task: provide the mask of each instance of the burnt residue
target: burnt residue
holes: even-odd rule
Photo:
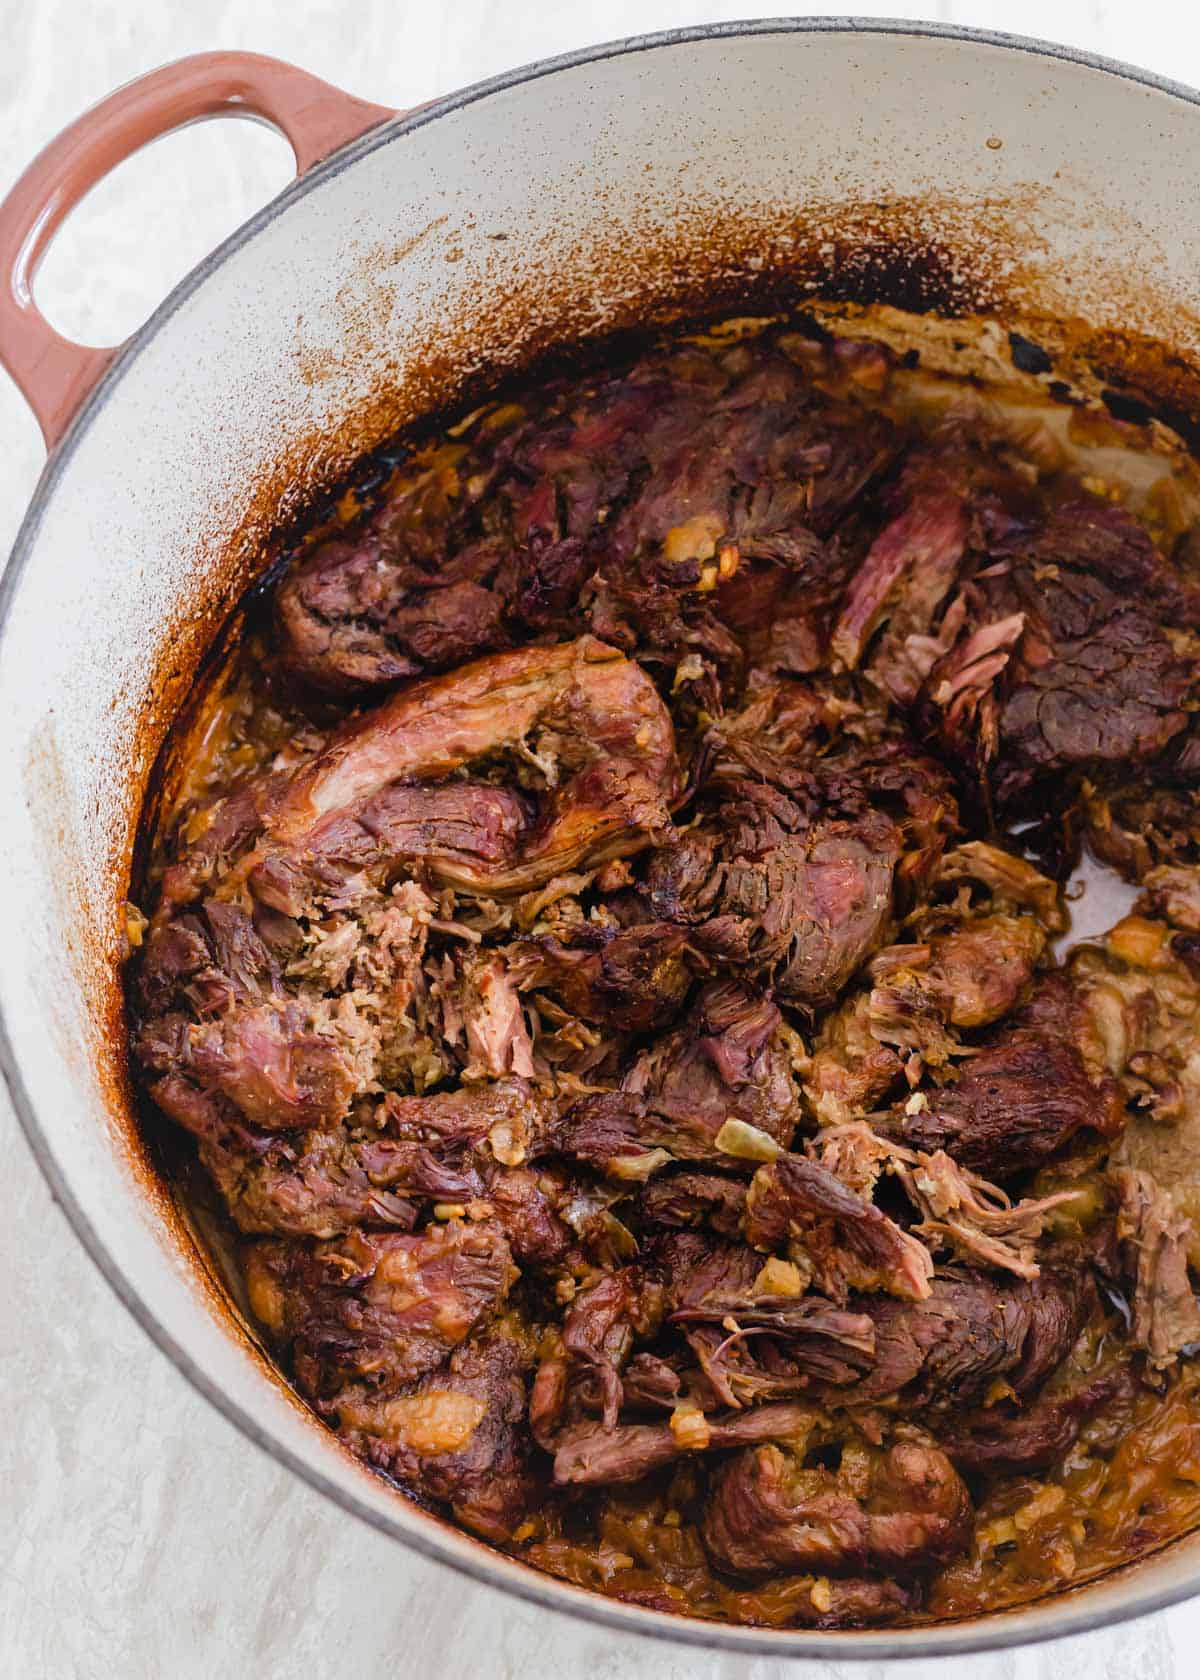
[[[1152,406],[1145,400],[1130,393],[1116,390],[1110,387],[1104,387],[1101,392],[1101,400],[1114,419],[1137,425],[1147,425],[1155,417]]]
[[[936,241],[897,238],[889,240],[831,241],[804,277],[805,286],[816,286],[829,301],[871,305],[884,304],[914,314],[954,315],[979,303],[977,277],[964,270],[952,251]]]
[[[1016,331],[1009,331],[1008,339],[1013,365],[1021,372],[1035,376],[1051,372],[1053,366],[1053,360],[1049,353],[1040,345]]]
[[[1062,396],[1076,396],[1085,385],[1114,417],[1142,425],[1155,420],[1177,435],[1192,452],[1200,452],[1200,363],[1169,340],[1118,327],[1099,327],[1078,318],[1052,318],[1031,311],[1022,327],[1035,341],[1052,347],[1055,367],[1062,377]],[[1047,386],[1052,395],[1060,395],[1057,380]]]
[[[1157,344],[1131,335],[1126,339],[1107,333],[1092,364],[1097,379],[1107,382],[1104,400],[1115,417],[1143,424],[1155,419],[1177,434],[1193,453],[1200,453],[1200,395],[1195,382],[1195,370],[1190,361]],[[1115,398],[1124,412],[1112,407],[1111,398]]]

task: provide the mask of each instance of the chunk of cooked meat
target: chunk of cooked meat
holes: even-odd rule
[[[242,908],[209,898],[197,911],[151,929],[139,978],[140,1001],[147,1013],[134,1039],[135,1054],[150,1075],[152,1096],[164,1077],[171,1082],[163,1090],[179,1111],[176,1088],[183,1084],[212,1097],[246,1123],[265,1130],[315,1128],[341,1120],[356,1086],[355,1068],[344,1044],[331,1032],[316,1025],[301,1000],[287,996],[282,965]]]
[[[1195,769],[1184,779],[1171,767],[1163,767],[1152,784],[1143,776],[1116,788],[1088,786],[1084,791],[1083,816],[1087,845],[1093,854],[1128,878],[1138,882],[1157,867],[1194,866],[1200,861],[1200,787],[1194,784]],[[1190,735],[1183,750],[1190,761],[1200,759],[1200,749]]]
[[[311,839],[298,846],[273,852],[252,863],[252,885],[257,901],[285,915],[299,918],[355,902],[371,884],[385,884],[407,865],[446,879],[483,881],[508,869],[531,835],[535,822],[532,801],[522,793],[472,781],[452,781],[428,786],[406,781],[388,786],[353,810],[325,819]]]
[[[160,1108],[197,1138],[201,1160],[222,1195],[234,1220],[242,1232],[330,1238],[356,1228],[409,1229],[432,1202],[464,1202],[490,1196],[503,1226],[514,1220],[514,1250],[522,1257],[530,1237],[519,1231],[525,1217],[515,1203],[520,1193],[503,1163],[518,1161],[549,1121],[553,1109],[520,1079],[419,1098],[390,1097],[370,1123],[294,1133],[264,1132],[246,1125],[231,1103],[172,1072],[156,1083],[153,1093]]]
[[[865,1290],[880,1288],[906,1299],[919,1300],[929,1296],[933,1271],[932,1257],[919,1239],[905,1231],[869,1200],[855,1193],[829,1171],[802,1155],[786,1155],[758,1169],[748,1191],[745,1226],[748,1242],[765,1251],[785,1248],[790,1258],[828,1296],[844,1303],[850,1289]]]
[[[508,1166],[516,1166],[531,1153],[537,1139],[553,1117],[554,1104],[524,1079],[514,1077],[415,1098],[392,1092],[385,1095],[380,1122],[390,1138],[419,1144],[433,1151],[483,1150],[484,1144],[492,1158]]]
[[[801,1087],[816,1119],[823,1125],[839,1125],[872,1110],[904,1077],[905,1067],[903,1057],[879,1035],[872,990],[849,993],[840,1005],[825,1016],[814,1040],[813,1052]]]
[[[471,1212],[488,1211],[502,1229],[519,1263],[546,1267],[565,1260],[571,1252],[590,1254],[597,1245],[603,1246],[603,1233],[598,1229],[594,1231],[585,1223],[579,1230],[569,1220],[576,1202],[576,1186],[567,1175],[492,1164],[483,1168],[483,1199]]]
[[[503,647],[508,639],[503,624],[503,601],[492,590],[468,577],[433,577],[414,566],[384,560],[380,538],[367,532],[354,541],[335,538],[315,547],[287,573],[275,596],[280,640],[288,665],[308,681],[335,694],[392,685],[403,678],[450,668],[480,654]]]
[[[833,1308],[823,1297],[803,1295],[801,1281],[777,1260],[756,1263],[740,1245],[716,1244],[698,1232],[668,1237],[657,1261],[673,1279],[671,1322],[682,1326],[715,1402],[732,1406],[799,1398],[855,1407],[885,1404],[891,1411],[930,1417],[939,1433],[948,1414],[989,1398],[998,1382],[1022,1400],[1035,1395],[1066,1359],[1097,1306],[1096,1290],[1086,1270],[1071,1270],[1069,1261],[1042,1266],[1035,1280],[1000,1280],[958,1267],[936,1274],[926,1298],[912,1302],[881,1294],[855,1295],[846,1309]]]
[[[788,1051],[779,1033],[780,1010],[733,982],[718,982],[702,987],[686,1024],[640,1056],[626,1074],[619,1091],[583,1098],[548,1132],[545,1146],[624,1178],[644,1178],[674,1158],[729,1167],[737,1163],[718,1139],[729,1121],[748,1126],[782,1146],[790,1141],[799,1115]]]
[[[914,1164],[918,1157],[893,1141],[875,1132],[868,1122],[861,1120],[823,1127],[815,1137],[806,1140],[805,1151],[813,1160],[861,1197],[871,1200],[882,1175],[896,1171],[899,1162],[911,1158]]]
[[[505,1298],[518,1275],[507,1243],[497,1224],[452,1222],[415,1234],[351,1232],[335,1240],[311,1245],[303,1241],[266,1239],[249,1247],[246,1260],[247,1288],[251,1309],[268,1330],[291,1346],[297,1382],[309,1396],[326,1397],[347,1382],[366,1379],[379,1392],[394,1392],[435,1368]]]
[[[784,1146],[791,1138],[799,1114],[789,1046],[780,1031],[781,1017],[777,1007],[734,982],[713,982],[701,988],[687,1024],[640,1058],[624,1082],[624,1090],[643,1099],[647,1108],[673,1137],[672,1151],[688,1158],[712,1157],[715,1140],[723,1125],[733,1119],[752,1126]],[[729,1158],[716,1146],[726,1165]]]
[[[385,892],[364,893],[354,908],[306,925],[263,908],[254,913],[215,899],[151,929],[139,978],[140,1015],[132,1046],[156,1094],[162,1073],[175,1077],[163,1090],[177,1109],[181,1081],[223,1104],[242,1122],[262,1130],[327,1129],[343,1121],[357,1092],[376,1093],[383,1081],[423,1089],[443,1075],[451,1058],[425,1031],[432,1023],[430,977],[422,963],[435,905],[411,880]],[[257,953],[254,971],[246,967],[244,951]],[[238,928],[237,950],[225,935]]]
[[[424,671],[452,666],[506,642],[503,594],[491,587],[503,550],[488,540],[455,541],[453,535],[477,504],[480,484],[494,477],[503,432],[485,430],[475,448],[474,493],[465,489],[455,468],[465,453],[461,446],[442,445],[393,466],[381,504],[355,527],[301,551],[280,582],[275,597],[277,639],[285,665],[319,688],[346,695],[370,691]]]
[[[273,872],[302,865],[337,825],[400,783],[441,779],[489,755],[520,748],[536,734],[540,759],[555,780],[546,811],[494,869],[434,856],[434,865],[445,881],[494,893],[527,890],[591,857],[624,855],[645,845],[653,832],[666,828],[675,787],[674,737],[670,717],[649,680],[620,653],[589,636],[572,643],[492,655],[445,676],[408,685],[379,707],[344,724],[325,749],[290,778],[268,818],[265,838],[242,866],[252,886],[271,901],[280,895]]]
[[[884,935],[891,912],[891,884],[899,852],[895,832],[886,819],[864,820],[857,828],[835,825],[818,829],[789,845],[784,837],[796,834],[797,819],[783,799],[748,783],[739,813],[748,825],[735,836],[726,856],[717,913],[699,927],[694,937],[705,950],[727,962],[756,970],[781,965],[777,983],[782,994],[817,1002],[833,997]]]
[[[705,1316],[717,1317],[717,1309],[712,1309],[712,1302],[750,1296],[763,1267],[763,1257],[744,1243],[719,1242],[705,1232],[673,1232],[657,1238],[652,1251],[655,1271],[667,1282],[667,1306],[672,1314],[705,1308]]]
[[[498,1079],[511,1074],[527,1079],[533,1075],[532,1045],[516,987],[505,959],[498,953],[469,950],[460,961],[457,1003],[463,1019],[463,1028],[469,1060],[463,1076],[469,1079],[483,1077]]]
[[[872,1568],[887,1574],[909,1575],[931,1571],[967,1548],[972,1512],[967,1490],[948,1460],[935,1448],[904,1442],[879,1455],[871,1454],[865,1489],[857,1493],[842,1476],[823,1469],[806,1469],[777,1446],[759,1446],[736,1457],[716,1471],[703,1523],[704,1543],[715,1563],[731,1573],[752,1576],[787,1570],[858,1574]]]
[[[653,1334],[662,1316],[662,1287],[640,1267],[630,1266],[602,1277],[591,1288],[575,1296],[563,1320],[561,1336],[563,1349],[569,1360],[589,1366],[600,1382],[605,1428],[613,1428],[622,1399],[621,1370],[629,1359],[635,1336]]]
[[[941,1005],[951,1026],[969,1030],[994,1023],[1015,1007],[1032,980],[1036,966],[1046,947],[1046,931],[1033,917],[995,914],[981,916],[961,927],[929,938],[930,958],[922,974],[928,989]]]
[[[956,819],[955,806],[942,772],[896,731],[868,744],[836,742],[809,693],[795,684],[770,688],[713,733],[714,763],[701,792],[702,821],[677,842],[652,854],[643,886],[655,915],[688,926],[692,943],[727,967],[772,979],[781,996],[811,1005],[829,1001],[888,934],[897,902],[935,861]]]
[[[418,1222],[421,1196],[438,1193],[449,1182],[450,1194],[471,1193],[461,1176],[435,1162],[422,1159],[415,1150],[357,1143],[345,1130],[304,1132],[299,1138],[261,1133],[244,1125],[230,1106],[173,1073],[156,1083],[153,1096],[161,1109],[198,1139],[200,1158],[223,1197],[235,1223],[243,1233],[333,1237],[358,1225],[408,1229]]]
[[[658,1177],[646,1185],[640,1196],[641,1215],[646,1224],[678,1228],[705,1227],[722,1236],[735,1236],[740,1232],[748,1187],[743,1182],[714,1173],[684,1171]]]
[[[225,891],[246,879],[262,901],[292,916],[320,890],[331,863],[393,871],[404,862],[423,858],[442,880],[487,892],[525,891],[589,858],[628,854],[667,827],[677,778],[672,721],[649,679],[617,651],[587,636],[571,643],[491,655],[448,675],[409,685],[380,706],[347,721],[318,753],[287,776],[273,771],[208,813],[202,834],[164,881],[163,915],[194,897],[236,847],[245,850]],[[524,750],[531,734],[538,742],[537,760],[551,788],[543,812],[531,821],[524,799],[489,784],[428,787],[491,755]]]
[[[1027,519],[1035,499],[994,438],[964,415],[957,424],[937,426],[909,452],[895,480],[883,489],[881,500],[889,517],[845,591],[830,648],[835,663],[866,670],[871,684],[902,708],[911,707],[935,662],[953,646],[968,612],[964,584],[1003,535]]]
[[[960,642],[932,669],[925,687],[925,715],[968,782],[979,782],[1003,813],[1024,812],[1044,800],[1062,800],[1064,777],[1073,790],[1085,774],[1154,760],[1184,728],[1196,689],[1196,647],[1175,627],[1195,622],[1194,598],[1136,520],[1119,508],[1082,498],[1053,507],[1028,535],[1011,542],[1002,562],[977,581],[978,609],[969,615]],[[996,644],[996,654],[983,645],[985,635]]]
[[[537,1484],[531,1464],[531,1446],[526,1420],[526,1371],[530,1358],[521,1327],[501,1318],[456,1347],[445,1364],[425,1375],[410,1392],[388,1399],[362,1385],[338,1392],[324,1409],[353,1451],[427,1501],[446,1506],[457,1521],[494,1544],[507,1540],[537,1502]]]
[[[1007,805],[1018,803],[1035,776],[1154,758],[1187,723],[1186,705],[1195,691],[1195,659],[1177,654],[1158,622],[1134,607],[1114,613],[1099,632],[1059,643],[1049,666],[1034,665],[1016,686],[1005,706],[1000,723],[1005,752],[998,783],[999,798]]]
[[[950,589],[963,556],[967,534],[967,523],[961,498],[943,487],[917,492],[905,508],[878,535],[848,587],[829,645],[834,660],[851,669],[860,663],[868,643],[888,614],[915,588],[923,589],[929,600],[928,612],[918,614],[917,622],[927,629],[933,612]]]
[[[343,1116],[357,1084],[354,1067],[343,1045],[329,1033],[307,1028],[302,1009],[277,1010],[265,1005],[231,1010],[223,1020],[194,1023],[179,1017],[153,1022],[137,1038],[141,1061],[154,1072],[170,1067],[172,1078],[184,1077],[227,1098],[250,1124],[266,1129],[310,1128],[337,1122]]]
[[[794,1263],[769,1260],[742,1244],[716,1242],[698,1232],[660,1238],[653,1247],[653,1265],[666,1278],[670,1322],[681,1326],[714,1397],[733,1407],[758,1398],[797,1393],[820,1384],[850,1383],[872,1368],[875,1348],[873,1323],[864,1313],[834,1306],[826,1297],[803,1294],[803,1279]],[[756,1356],[768,1350],[773,1358],[770,1373],[764,1373]],[[747,1347],[755,1358],[749,1365],[741,1356]]]
[[[1118,1133],[1126,1120],[1119,1090],[1110,1076],[1091,1077],[1078,1043],[1083,1030],[1083,1001],[1064,976],[1046,976],[1034,1000],[967,1062],[957,1082],[927,1094],[922,1107],[902,1117],[904,1139],[929,1153],[941,1149],[966,1168],[1000,1181],[1040,1164],[1056,1152],[1083,1127],[1109,1137]]]
[[[624,928],[584,922],[571,929],[567,941],[547,934],[515,946],[510,956],[522,988],[548,991],[574,1016],[622,1031],[640,1033],[667,1027],[681,1010],[692,980],[684,955],[686,930],[669,924],[649,923]]]
[[[948,1070],[968,1049],[962,1033],[1001,1020],[1028,992],[1047,944],[1047,927],[1032,915],[967,911],[963,916],[938,908],[929,912],[931,926],[918,938],[885,947],[866,965],[869,989],[850,993],[821,1022],[803,1089],[816,1118],[824,1125],[837,1125],[871,1111],[904,1080],[915,1085],[926,1070]]]
[[[873,957],[866,970],[873,983],[862,1019],[875,1043],[901,1053],[910,1082],[917,1067],[943,1068],[965,1050],[960,1033],[1000,1020],[1027,994],[1047,941],[1046,929],[1030,915],[970,913],[960,918],[931,908],[921,937],[886,947]],[[843,1037],[843,1049],[864,1055],[861,1042],[854,1048]],[[872,1065],[869,1046],[863,1058],[868,1069]]]
[[[828,1393],[869,1371],[874,1357],[874,1328],[868,1315],[833,1306],[819,1296],[797,1297],[789,1291],[771,1294],[770,1263],[758,1274],[769,1278],[748,1294],[712,1294],[696,1306],[673,1313],[672,1321],[684,1327],[686,1339],[711,1393],[724,1403],[737,1404],[815,1392]],[[754,1339],[749,1363],[730,1359],[728,1351],[747,1338]]]
[[[230,1100],[246,1122],[265,1129],[330,1126],[342,1121],[354,1093],[375,1086],[415,989],[429,985],[420,965],[434,904],[411,880],[396,888],[412,902],[392,902],[389,877],[411,856],[473,882],[480,862],[491,889],[510,889],[546,879],[592,850],[634,851],[666,823],[675,774],[671,720],[649,681],[623,657],[587,638],[566,647],[505,655],[401,695],[342,729],[323,753],[273,788],[259,812],[266,831],[196,910],[163,903],[147,942],[139,991],[146,1013],[134,1049],[151,1074],[172,1073]],[[462,1006],[469,1065],[494,1075],[533,1073],[530,1046],[499,955],[465,959]],[[524,821],[524,798],[484,784],[447,783],[449,799],[430,802],[430,788],[398,786],[398,779],[434,769],[443,774],[494,748],[519,747],[536,727],[543,766],[573,773],[552,794],[540,823]],[[232,901],[248,882],[263,913],[287,924],[306,953],[285,963],[261,937],[248,911]],[[177,878],[172,890],[185,900],[210,868],[203,835],[196,848],[207,860]],[[435,1044],[424,1058],[435,1075],[445,1067]],[[345,921],[331,930],[329,912],[346,912]],[[470,829],[481,809],[492,815]],[[477,842],[485,828],[496,844]]]
[[[898,1398],[907,1409],[947,1412],[964,1403],[983,1399],[996,1379],[1001,1379],[1020,1397],[1034,1393],[1070,1352],[1094,1303],[1094,1287],[1085,1273],[1044,1265],[1037,1279],[999,1283],[974,1272],[949,1269],[935,1278],[927,1300],[903,1303],[882,1295],[857,1303],[875,1324],[875,1367],[852,1389],[854,1400],[864,1403]]]

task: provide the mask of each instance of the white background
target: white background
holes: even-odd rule
[[[409,1680],[642,1680],[780,1680],[784,1677],[948,1680],[1189,1680],[1200,1671],[1200,1602],[1105,1633],[996,1656],[906,1666],[752,1663],[627,1639],[509,1602],[426,1562],[345,1517],[267,1459],[191,1391],[115,1302],[54,1207],[0,1095],[0,1400],[0,1680],[292,1679]],[[296,62],[366,98],[401,108],[536,58],[629,33],[767,13],[769,6],[706,5],[700,0],[611,0],[595,7],[564,0],[207,0],[0,0],[0,193],[37,149],[82,109],[143,70],[185,53],[221,47],[261,50]],[[200,257],[286,182],[291,158],[282,140],[247,123],[196,128],[153,147],[94,193],[61,234],[44,267],[38,299],[59,327],[93,343],[117,343]],[[909,15],[1043,36],[1200,84],[1200,28],[1193,0],[940,0]],[[0,373],[0,553],[7,552],[41,466],[39,434],[15,392]],[[857,12],[890,16],[902,6],[858,3]]]

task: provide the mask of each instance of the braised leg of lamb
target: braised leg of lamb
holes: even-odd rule
[[[766,1625],[840,1627],[971,1615],[1087,1579],[1168,1542],[1200,1513],[1200,748],[1200,608],[1183,497],[1110,481],[966,389],[930,386],[878,342],[779,322],[698,332],[488,401],[429,443],[399,442],[363,466],[325,522],[298,533],[174,756],[130,916],[129,1021],[135,1073],[166,1155],[229,1228],[256,1329],[306,1403],[379,1477],[535,1568],[657,1610]],[[1084,844],[1141,896],[1105,937],[1065,949],[1068,871]]]

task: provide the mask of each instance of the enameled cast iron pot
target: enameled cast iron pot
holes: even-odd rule
[[[145,1155],[130,1109],[117,977],[132,845],[145,779],[201,656],[262,558],[262,539],[314,488],[401,423],[555,341],[717,306],[744,313],[760,298],[809,292],[970,318],[976,335],[1021,329],[1089,379],[1159,411],[1193,439],[1200,434],[1200,279],[1194,218],[1200,198],[1200,97],[1137,71],[1032,42],[903,23],[785,20],[666,33],[537,64],[402,115],[360,102],[291,67],[246,54],[208,54],[154,72],[93,109],[41,154],[0,209],[0,356],[38,414],[51,454],[4,579],[0,633],[0,877],[6,885],[0,983],[4,1071],[24,1129],[57,1198],[112,1287],[183,1373],[249,1436],[345,1508],[427,1555],[545,1606],[665,1638],[783,1656],[927,1656],[1075,1632],[1166,1605],[1200,1589],[1200,1535],[1093,1586],[1008,1614],[928,1630],[822,1633],[712,1626],[606,1600],[530,1571],[411,1505],[351,1460],[273,1374],[205,1266],[185,1221]],[[86,350],[59,337],[34,308],[30,287],[38,259],[63,216],[94,181],[145,141],[198,117],[241,113],[274,123],[294,146],[299,178],[193,273],[123,348]]]

